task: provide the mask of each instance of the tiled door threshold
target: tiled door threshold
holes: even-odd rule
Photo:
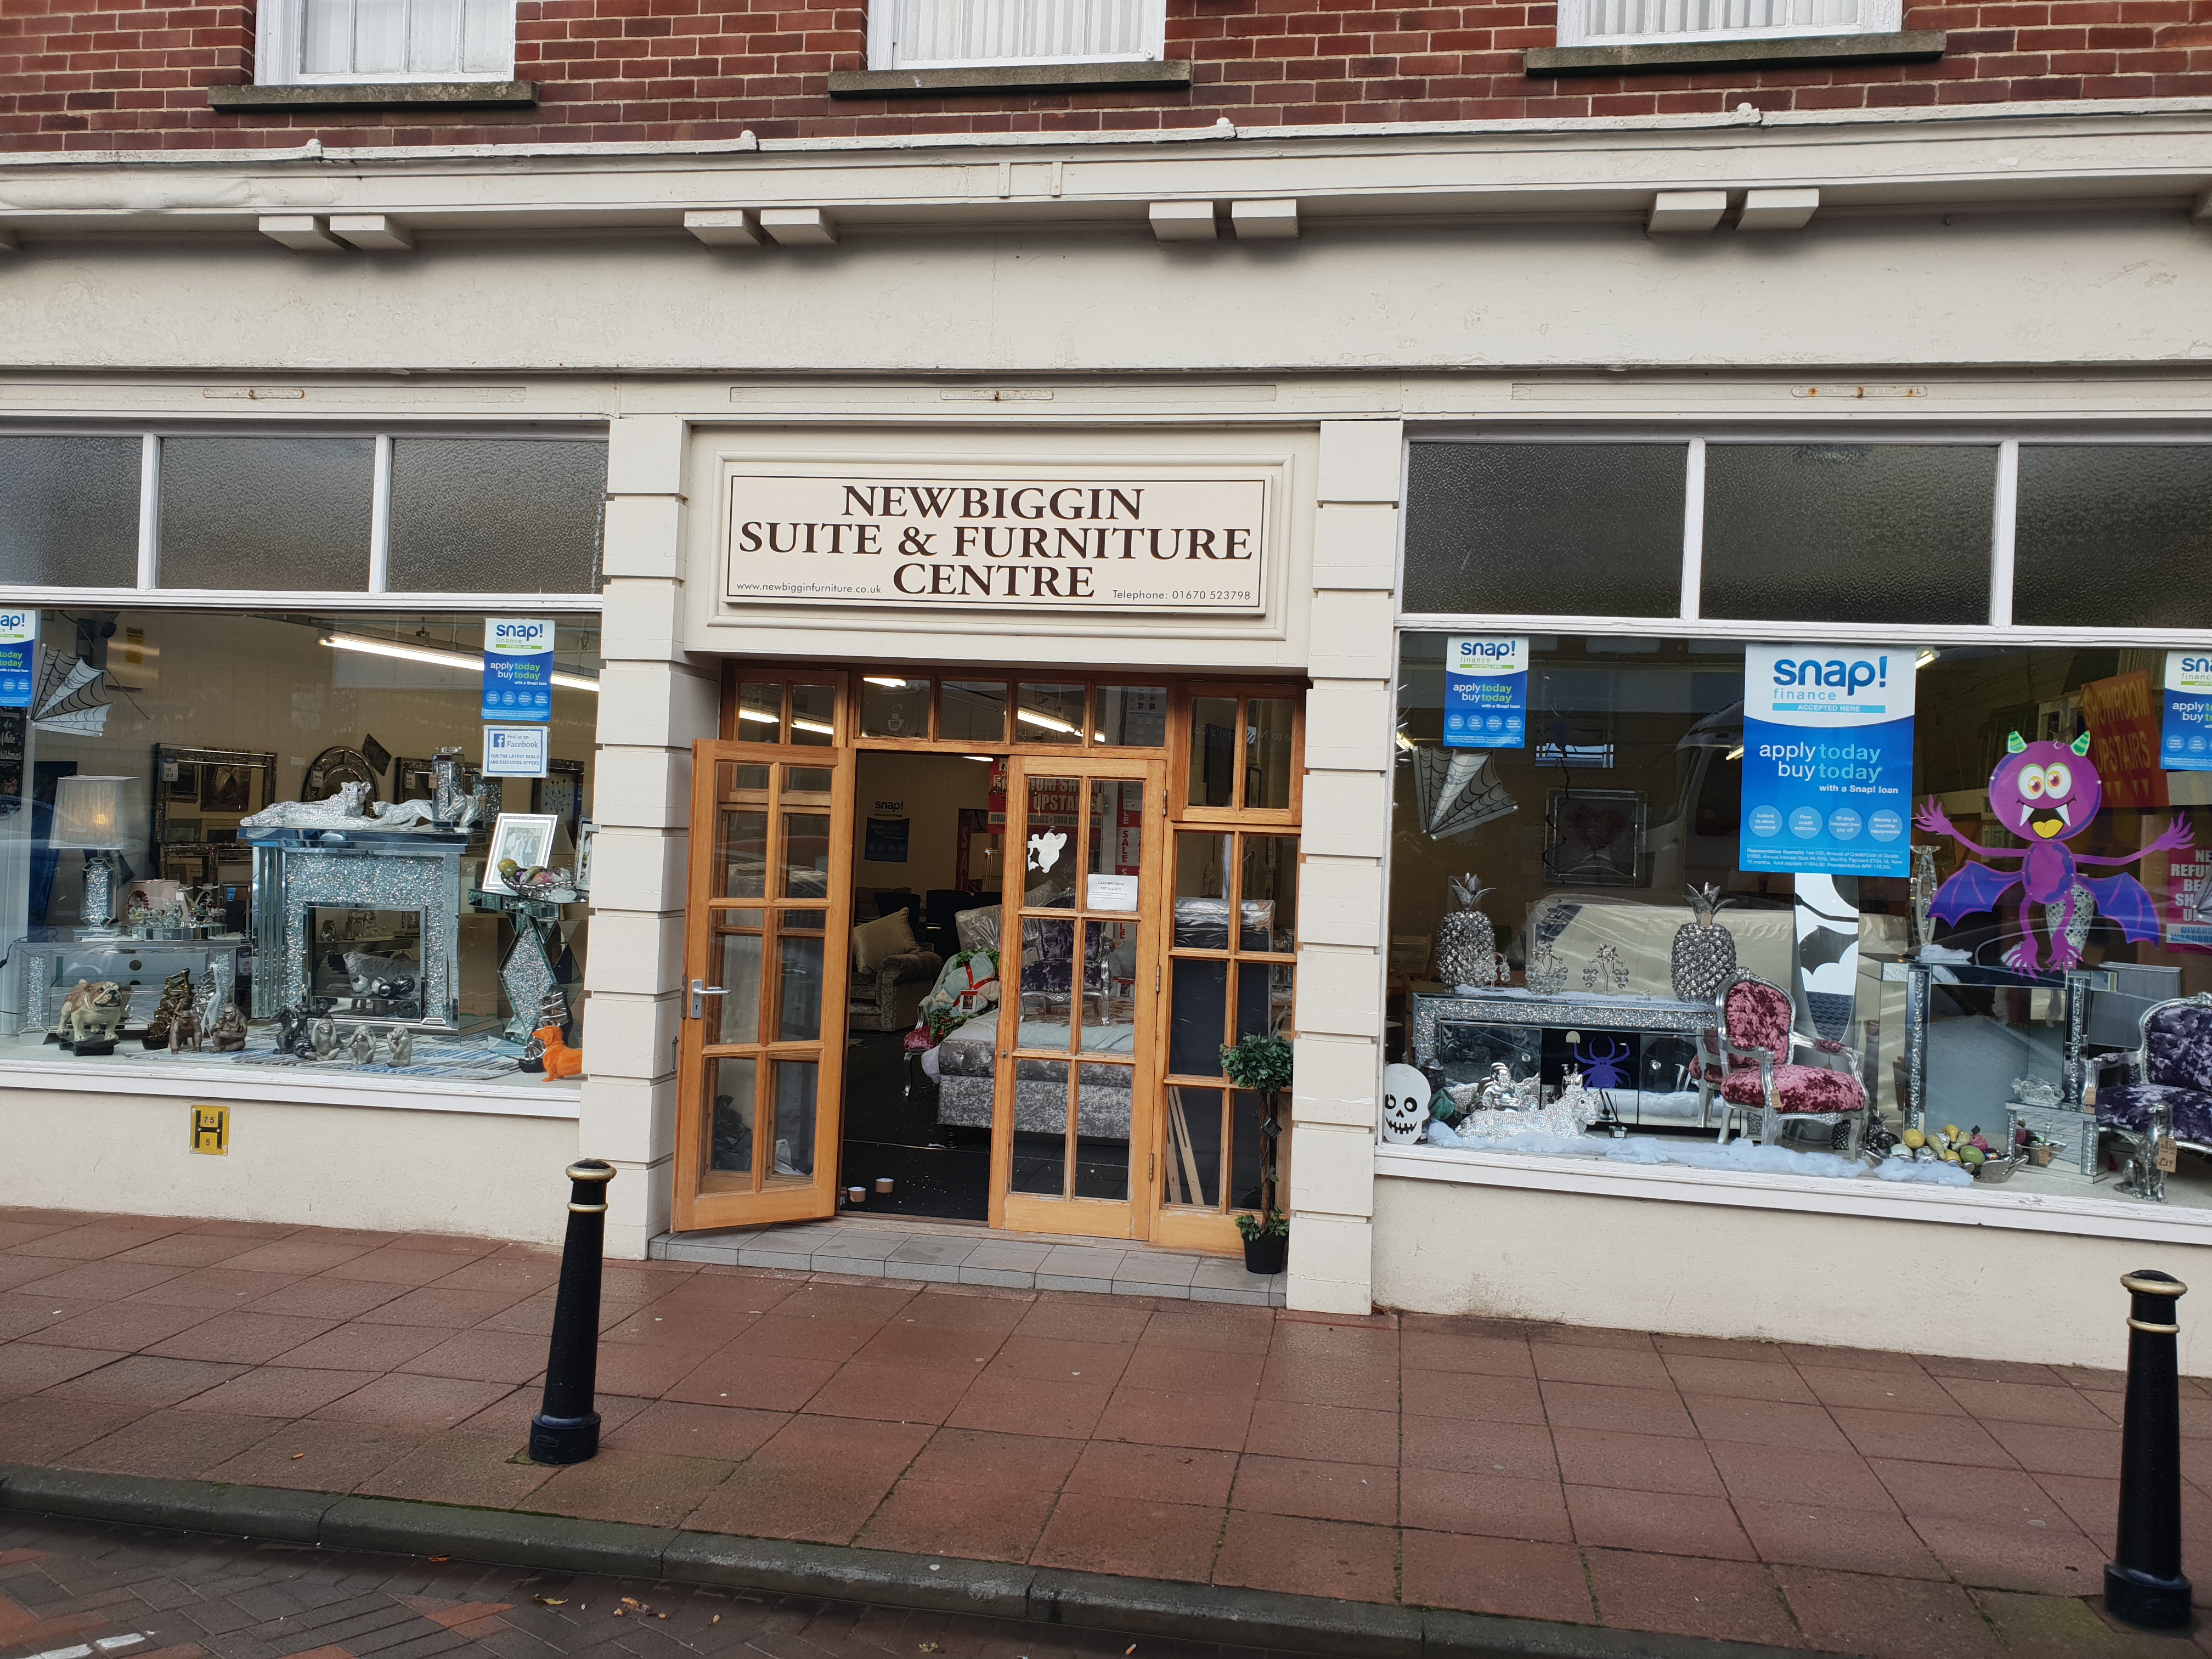
[[[1158,1249],[1132,1242],[1036,1235],[908,1219],[842,1217],[834,1219],[764,1228],[661,1235],[650,1242],[652,1259],[1020,1289],[1060,1290],[1263,1306],[1285,1305],[1285,1275],[1251,1275],[1237,1258]]]

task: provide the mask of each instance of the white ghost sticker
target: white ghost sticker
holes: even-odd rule
[[[1056,863],[1068,837],[1064,831],[1054,830],[1032,835],[1028,838],[1029,867],[1048,873]]]

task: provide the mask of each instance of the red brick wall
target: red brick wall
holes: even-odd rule
[[[1197,84],[1188,93],[1127,92],[846,101],[826,97],[827,71],[865,67],[865,11],[858,5],[782,10],[765,0],[520,0],[518,76],[539,83],[539,108],[505,112],[216,115],[204,88],[252,78],[252,8],[235,3],[161,8],[137,0],[0,0],[0,146],[9,149],[295,146],[311,136],[343,145],[729,138],[749,128],[763,138],[928,131],[1103,131],[1209,125],[1224,114],[1242,125],[1717,112],[1748,101],[1767,110],[1917,106],[2028,99],[2212,95],[2212,0],[2061,0],[1910,7],[1906,27],[1950,30],[1949,55],[1934,64],[1537,79],[1522,73],[1521,51],[1553,43],[1553,4],[1476,4],[1418,9],[1321,0],[1169,0],[1169,56],[1194,59]]]

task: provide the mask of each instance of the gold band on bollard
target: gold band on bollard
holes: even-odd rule
[[[570,1213],[585,1214],[602,1214],[608,1212],[609,1206],[605,1203],[588,1205],[572,1202],[567,1206]]]
[[[2186,1292],[2187,1286],[2179,1280],[2148,1279],[2130,1273],[2122,1276],[2120,1282],[2124,1288],[2133,1293],[2178,1298]]]
[[[2179,1328],[2178,1324],[2168,1324],[2154,1323],[2141,1321],[2130,1316],[2126,1322],[2131,1329],[2150,1334],[2177,1334]]]
[[[612,1181],[617,1172],[611,1164],[580,1162],[568,1166],[566,1176],[573,1182],[587,1183],[593,1182],[603,1183]]]

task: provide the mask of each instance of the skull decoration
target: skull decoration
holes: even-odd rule
[[[1431,1097],[1431,1085],[1418,1069],[1405,1064],[1394,1064],[1383,1069],[1382,1133],[1386,1143],[1409,1144],[1420,1140]]]

